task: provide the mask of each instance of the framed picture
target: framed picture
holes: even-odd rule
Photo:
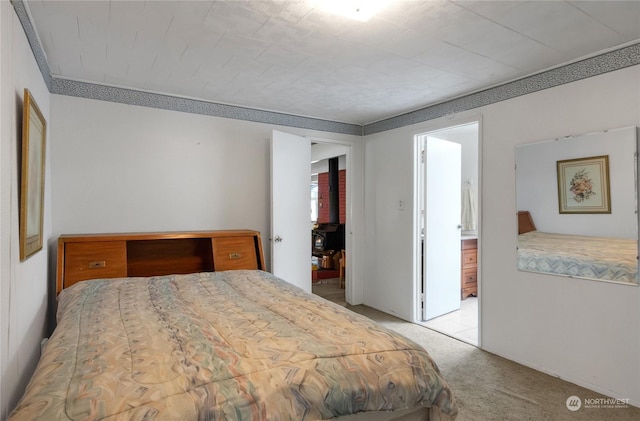
[[[20,221],[20,257],[21,261],[42,249],[43,245],[44,190],[45,169],[46,122],[29,89],[24,89],[21,160]]]
[[[559,202],[559,210],[560,214],[611,213],[609,169],[608,155],[557,161],[558,194]]]

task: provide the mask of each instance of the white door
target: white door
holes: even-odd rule
[[[461,233],[460,229],[461,215],[461,145],[453,142],[428,137],[425,143],[424,192],[425,219],[424,252],[424,267],[423,288],[424,294],[423,317],[425,321],[459,309],[461,301]]]
[[[311,227],[309,201],[309,193],[311,174],[311,144],[309,140],[303,137],[277,131],[273,131],[271,143],[271,270],[273,274],[311,293]]]

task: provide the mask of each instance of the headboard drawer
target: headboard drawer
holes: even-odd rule
[[[64,250],[64,271],[65,275],[64,284],[65,288],[83,280],[102,278],[110,278],[123,277],[127,276],[126,245],[125,241],[100,241],[96,242],[66,243]]]
[[[250,237],[222,237],[220,238],[213,238],[213,250],[214,266],[216,271],[243,269],[258,269],[258,264],[256,248],[254,238]]]

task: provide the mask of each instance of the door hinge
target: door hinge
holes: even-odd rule
[[[425,163],[425,150],[422,150],[420,156],[420,161],[421,163]]]

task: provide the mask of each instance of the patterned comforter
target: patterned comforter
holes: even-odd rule
[[[229,271],[157,277],[84,281],[64,290],[59,297],[58,323],[23,398],[9,420],[306,420],[326,419],[364,411],[389,411],[418,406],[433,407],[443,419],[453,419],[457,411],[451,392],[435,364],[423,348],[351,311],[305,292],[265,272],[257,271]]]
[[[566,235],[532,231],[518,236],[518,269],[522,270],[588,278],[633,283],[637,282],[638,255],[637,241],[629,239]]]

